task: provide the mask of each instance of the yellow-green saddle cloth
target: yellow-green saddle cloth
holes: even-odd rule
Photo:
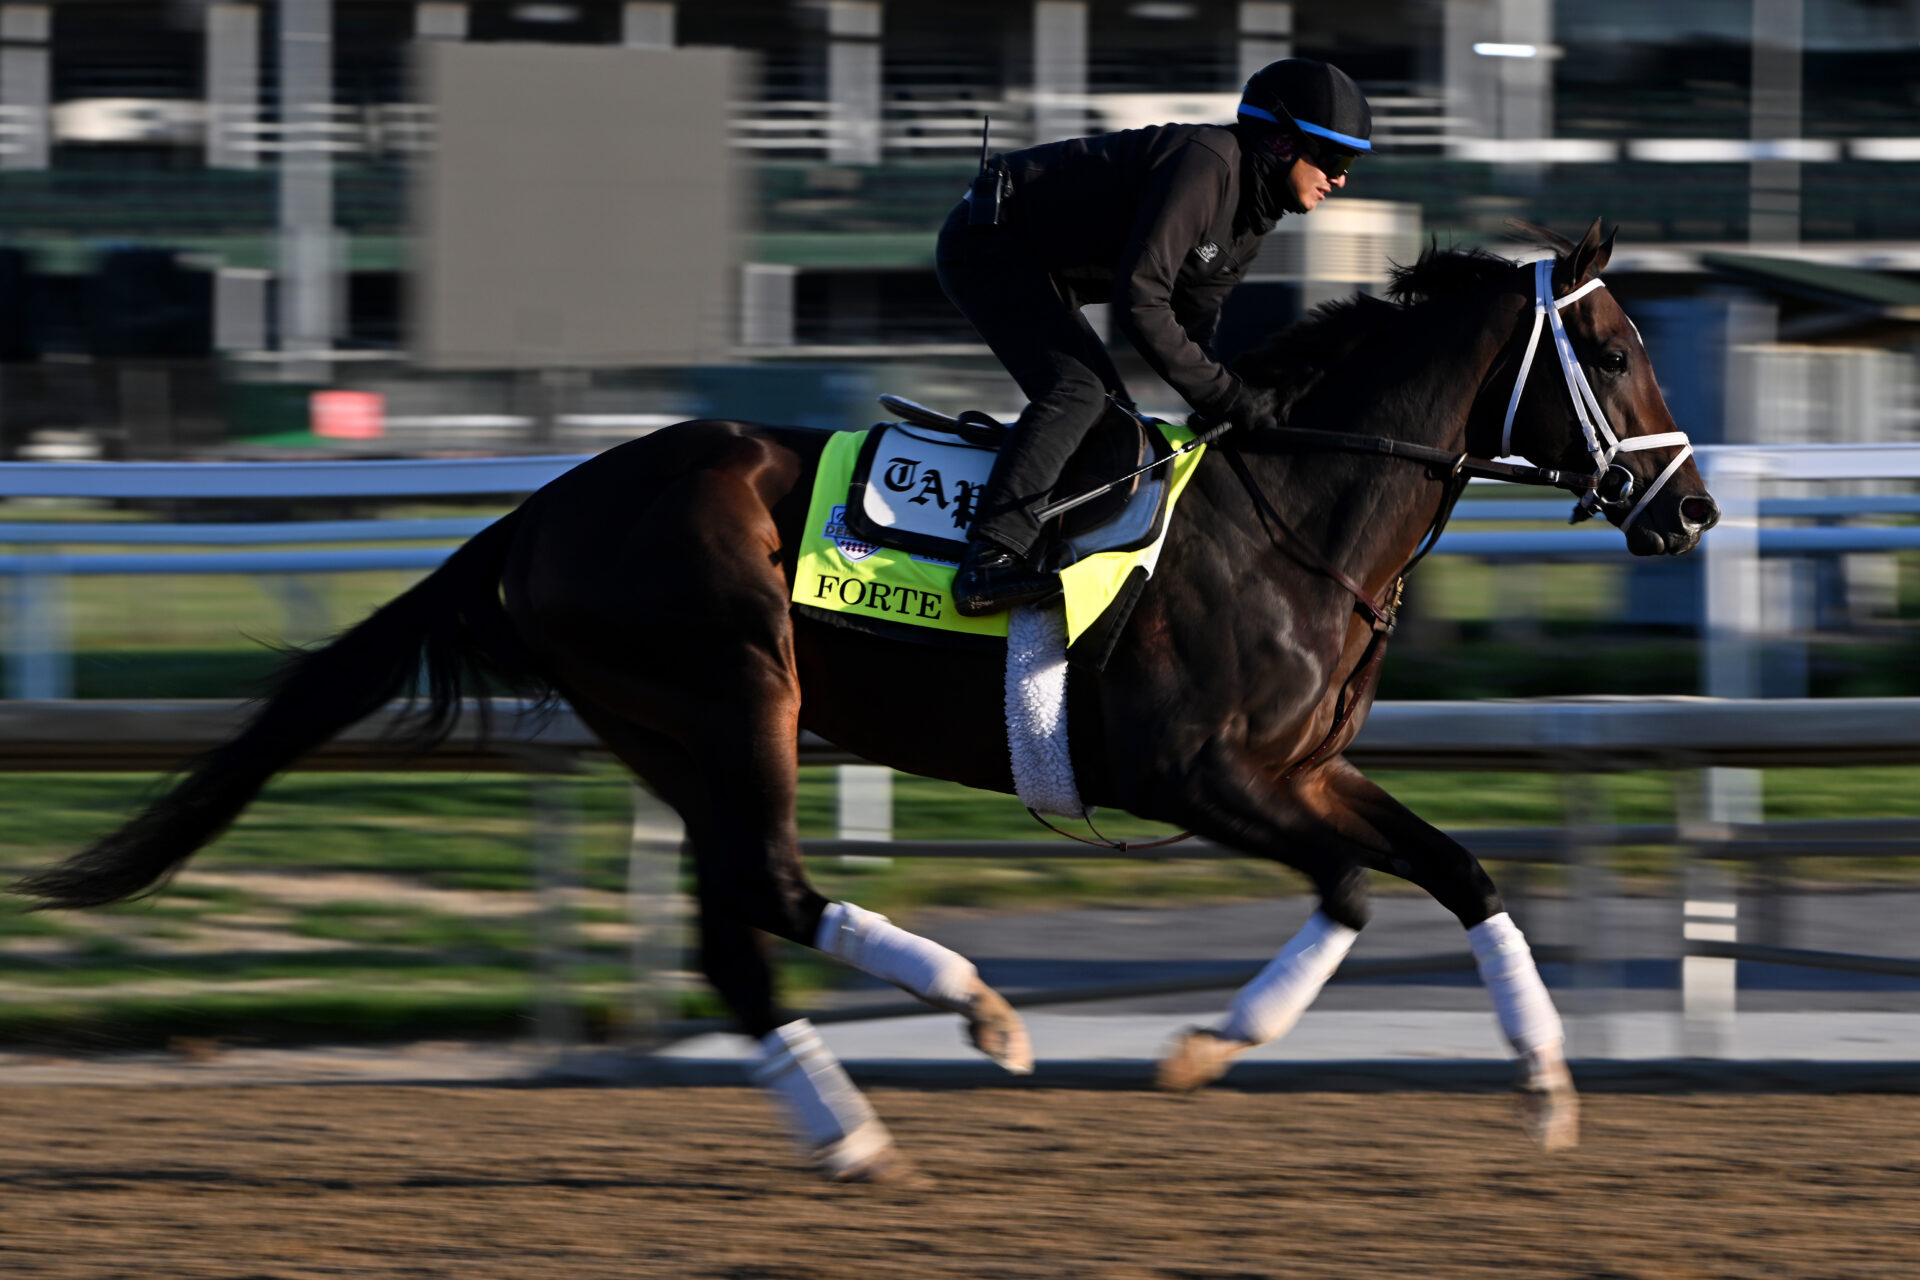
[[[950,592],[957,565],[953,561],[881,544],[885,537],[861,537],[850,528],[846,513],[861,491],[854,486],[856,465],[865,446],[885,427],[834,433],[822,454],[812,494],[791,597],[800,610],[860,629],[936,643],[978,644],[1006,638],[1008,614],[969,618],[956,612]],[[1061,570],[1068,652],[1084,637],[1100,648],[1100,666],[1141,587],[1158,562],[1174,506],[1204,453],[1204,447],[1171,459],[1164,514],[1151,541],[1125,549],[1088,553]],[[955,508],[956,517],[971,512],[971,487],[943,482],[937,471],[915,473],[911,500]],[[1155,423],[1170,448],[1189,443],[1194,433],[1180,425]],[[886,464],[867,447],[869,469]],[[964,526],[948,536],[964,538]],[[1144,493],[1133,501],[1151,501]]]

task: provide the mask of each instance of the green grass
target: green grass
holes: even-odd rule
[[[1642,696],[1698,693],[1702,656],[1694,639],[1665,636],[1627,636],[1601,628],[1553,625],[1532,634],[1505,634],[1474,622],[1449,639],[1427,639],[1414,627],[1395,640],[1382,671],[1380,696],[1386,700],[1450,700],[1521,697],[1564,697],[1600,694]],[[282,659],[271,645],[314,642],[352,619],[328,615],[330,622],[295,628],[268,614],[253,633],[261,643],[234,644],[231,637],[184,635],[169,643],[103,645],[79,650],[72,661],[75,696],[100,699],[253,697],[267,688]],[[1920,696],[1920,636],[1902,632],[1876,638],[1815,640],[1807,653],[1807,688],[1812,697]]]
[[[285,774],[273,782],[233,828],[192,863],[196,869],[321,870],[397,874],[447,888],[526,889],[533,884],[527,851],[531,832],[532,782],[520,775],[364,774]],[[162,779],[138,775],[13,775],[0,778],[0,864],[14,870],[48,860],[110,832],[152,795]],[[595,883],[617,887],[623,876],[629,785],[610,771],[569,786],[580,810],[589,874]]]
[[[530,889],[531,783],[518,775],[338,774],[291,774],[276,780],[227,835],[195,859],[193,868],[212,871],[359,872],[393,875],[438,888]],[[911,871],[913,899],[969,905],[1019,892],[1051,901],[1124,873],[1175,894],[1260,891],[1228,863],[926,862],[909,869],[898,859],[893,868],[875,870],[824,863],[815,872],[878,889]],[[153,790],[154,778],[116,775],[0,775],[0,866],[17,873],[109,832]],[[1443,827],[1557,824],[1564,814],[1560,780],[1544,774],[1381,772],[1376,779],[1417,813]],[[1884,768],[1770,770],[1765,783],[1767,815],[1774,819],[1920,815],[1920,769]],[[901,839],[1050,839],[1014,798],[903,775],[897,778],[895,831]],[[617,769],[606,765],[565,784],[580,817],[579,846],[587,886],[614,892],[624,887],[629,784]],[[310,936],[348,936],[355,928],[421,946],[443,936],[425,913],[375,903],[332,904],[305,913]],[[1595,784],[1615,822],[1663,822],[1673,815],[1675,776],[1656,771],[1600,776]],[[136,917],[234,914],[254,908],[245,895],[229,888],[188,882],[171,888],[162,900],[121,909]],[[836,828],[832,769],[803,769],[798,813],[803,837],[827,836]],[[59,933],[57,917],[0,915],[0,936]],[[1169,830],[1119,814],[1100,814],[1095,821],[1108,834],[1140,838]]]
[[[531,1026],[535,940],[531,864],[533,782],[516,775],[303,774],[279,778],[227,835],[193,861],[192,869],[238,877],[213,884],[187,877],[158,898],[90,913],[1,915],[0,1042],[127,1048],[193,1035],[246,1043],[522,1034]],[[1305,888],[1289,871],[1252,859],[1149,862],[1108,859],[934,860],[895,858],[875,863],[817,859],[810,869],[822,892],[907,918],[932,906],[1012,909],[1218,901],[1273,897]],[[111,775],[0,775],[0,872],[41,865],[114,827],[159,780]],[[1559,824],[1565,814],[1561,780],[1551,774],[1381,773],[1378,780],[1417,812],[1444,827]],[[1767,815],[1776,820],[1920,815],[1920,768],[1771,770],[1765,784]],[[898,778],[895,827],[901,838],[1048,839],[1015,800],[928,779]],[[631,786],[619,769],[605,763],[559,785],[580,819],[576,841],[584,885],[606,894],[624,888]],[[336,873],[376,874],[395,886],[519,893],[514,914],[482,913],[349,885],[332,900],[304,900],[284,889]],[[577,943],[574,979],[591,987],[581,998],[583,1018],[604,1031],[625,1016],[615,992],[626,978],[626,944],[611,934]],[[1695,777],[1642,771],[1593,779],[1605,818],[1621,822],[1667,822],[1677,788]],[[828,836],[836,826],[832,768],[807,768],[799,791],[802,834]],[[797,1006],[839,979],[839,971],[797,948],[778,947],[783,983]],[[1912,881],[1920,869],[1882,861],[1849,864],[1806,862],[1798,873],[1828,881]],[[1615,868],[1652,888],[1672,874],[1671,850],[1619,850]],[[603,926],[625,920],[617,898],[594,898],[575,918]],[[710,994],[697,989],[677,996],[679,1013],[701,1017],[720,1013]],[[1156,829],[1120,815],[1100,815],[1102,829],[1135,837]],[[269,935],[257,951],[230,947],[231,929]],[[336,944],[311,953],[274,937]],[[1538,889],[1559,882],[1550,869],[1531,875]],[[1380,892],[1417,892],[1381,876]],[[273,872],[282,879],[246,879],[247,872]]]
[[[509,975],[488,989],[471,991],[372,989],[246,993],[211,992],[163,998],[129,997],[98,1000],[56,997],[0,1002],[0,1043],[22,1043],[99,1050],[147,1048],[181,1037],[209,1037],[240,1044],[339,1040],[409,1040],[447,1037],[527,1035],[533,1030],[532,989],[523,975]],[[602,1023],[611,1019],[612,1000],[582,1002]]]
[[[225,653],[242,658],[263,645],[312,643],[356,622],[424,576],[419,572],[378,571],[334,574],[268,575],[191,574],[156,576],[84,575],[67,579],[69,617],[75,653],[178,652]]]
[[[370,946],[454,950],[477,948],[502,952],[527,952],[533,944],[533,927],[526,921],[503,923],[493,919],[466,918],[423,909],[410,909],[364,903],[316,903],[305,908],[292,928],[298,936]]]
[[[80,652],[74,656],[72,674],[74,696],[87,699],[130,700],[145,698],[250,698],[268,689],[282,661],[279,652],[263,645],[244,650],[223,648],[133,649],[97,649]]]

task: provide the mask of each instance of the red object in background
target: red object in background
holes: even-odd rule
[[[310,422],[313,435],[338,439],[374,439],[384,434],[384,397],[375,392],[333,390],[313,393],[310,399]]]

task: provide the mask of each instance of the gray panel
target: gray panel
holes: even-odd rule
[[[1088,90],[1088,6],[1085,0],[1036,0],[1034,7],[1034,141],[1043,143],[1078,136],[1086,132],[1085,100]]]
[[[429,0],[415,5],[415,37],[422,40],[437,39],[460,41],[467,39],[469,26],[469,6],[464,3],[445,3]]]
[[[335,293],[344,284],[338,270],[344,258],[334,232],[333,160],[331,151],[333,44],[333,0],[283,0],[278,9],[280,124],[281,155],[278,167],[281,289],[279,295],[281,349],[294,352],[321,352],[332,348],[344,312]],[[325,377],[315,365],[304,376]]]
[[[260,162],[256,130],[260,117],[260,8],[254,4],[216,3],[207,6],[205,36],[205,80],[208,109],[205,150],[208,168],[257,169]]]
[[[0,167],[9,170],[45,170],[49,164],[49,53],[45,48],[11,44],[0,52],[0,127]],[[5,13],[25,9],[21,6],[4,6]]]
[[[439,368],[556,368],[708,363],[725,358],[735,333],[737,182],[729,140],[729,108],[739,55],[723,49],[639,49],[491,44],[432,44],[420,50],[427,88],[437,114],[437,148],[416,189],[415,223],[419,234],[415,340],[420,361]]]
[[[675,46],[676,5],[666,0],[630,0],[624,5],[622,44],[630,48],[671,48]]]

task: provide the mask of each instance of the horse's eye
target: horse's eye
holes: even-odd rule
[[[1625,352],[1617,349],[1613,349],[1603,352],[1600,362],[1601,367],[1609,373],[1620,374],[1627,373],[1629,366],[1629,358]]]

